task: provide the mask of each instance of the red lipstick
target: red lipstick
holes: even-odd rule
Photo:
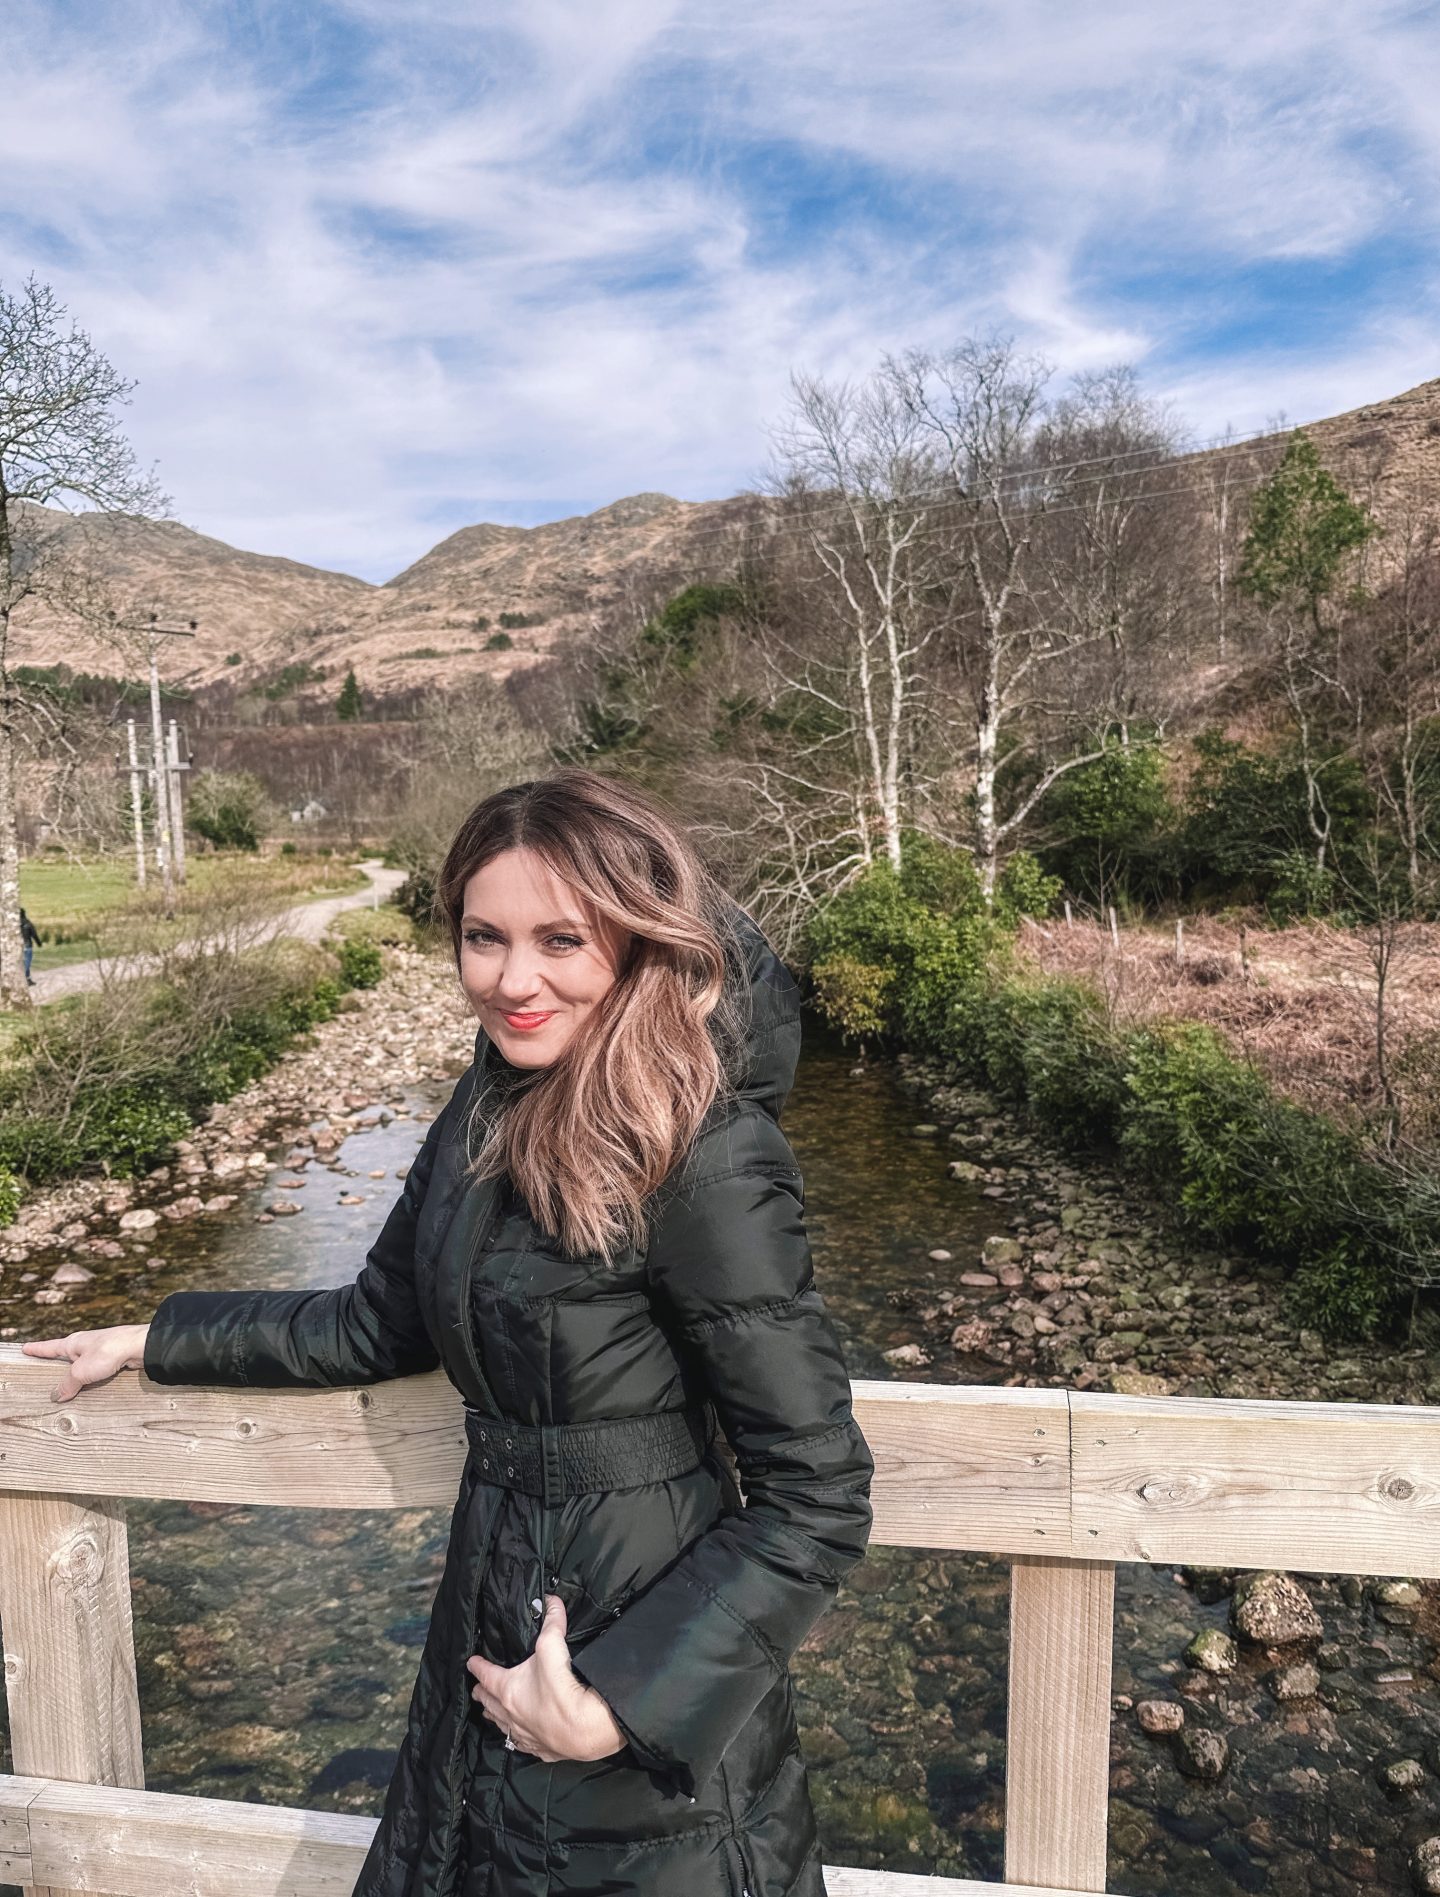
[[[543,1026],[552,1016],[554,1011],[536,1011],[514,1012],[501,1010],[502,1017],[512,1029],[522,1032],[533,1031]]]

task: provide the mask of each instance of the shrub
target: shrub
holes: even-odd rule
[[[21,1185],[14,1173],[0,1165],[0,1227],[13,1222],[19,1207],[21,1196]]]
[[[411,869],[405,880],[396,891],[394,900],[397,907],[421,931],[434,927],[436,890],[434,871],[416,867]]]
[[[229,773],[205,769],[196,774],[185,811],[187,826],[218,849],[257,850],[270,813],[269,798],[260,780],[248,772]]]
[[[492,633],[486,640],[483,649],[488,651],[503,650],[509,650],[513,648],[514,642],[509,632],[502,630]]]
[[[341,982],[348,988],[372,988],[379,982],[384,972],[382,951],[376,943],[353,935],[340,940],[338,950]]]
[[[1034,980],[1013,978],[997,984],[983,1007],[980,1044],[983,1075],[998,1092],[1026,1103],[1029,1111],[1073,1145],[1088,1145],[1117,1136],[1125,1092],[1125,1067],[1122,1046],[1106,1018],[1102,997],[1082,980]]]
[[[1002,922],[1014,924],[1023,916],[1042,917],[1052,912],[1063,888],[1060,877],[1046,873],[1032,853],[1022,850],[1015,853],[1006,863],[997,880],[995,903],[996,915]]]
[[[1160,1023],[1132,1037],[1121,1148],[1136,1168],[1177,1188],[1184,1218],[1213,1236],[1246,1240],[1262,1253],[1281,1258],[1323,1251],[1332,1240],[1336,1197],[1359,1160],[1346,1136],[1327,1119],[1275,1096],[1257,1070],[1234,1055],[1214,1030],[1195,1023]]]
[[[862,1040],[883,1035],[887,1025],[886,1000],[895,978],[895,969],[862,961],[853,956],[842,953],[813,965],[810,971],[822,1012],[841,1028],[843,1034]]]

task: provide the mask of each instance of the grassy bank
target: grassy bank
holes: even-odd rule
[[[208,941],[202,952],[171,954],[155,979],[127,981],[32,1012],[9,1037],[0,1076],[0,1224],[13,1218],[22,1189],[97,1171],[122,1178],[143,1173],[168,1159],[174,1145],[216,1102],[227,1099],[274,1065],[301,1033],[338,1012],[348,989],[374,986],[383,971],[382,949],[359,931],[324,947],[281,940],[253,948]]]
[[[1071,1147],[1101,1154],[1140,1178],[1171,1204],[1180,1223],[1208,1240],[1237,1244],[1284,1267],[1294,1319],[1338,1342],[1388,1335],[1411,1309],[1413,1276],[1436,1265],[1435,1181],[1409,1177],[1379,1162],[1360,1130],[1285,1097],[1211,1025],[1164,1016],[1129,1025],[1117,1020],[1100,987],[1084,977],[1048,974],[1016,953],[1017,912],[1046,893],[1021,865],[1015,890],[988,913],[966,857],[917,839],[900,874],[881,864],[814,918],[810,932],[811,973],[821,1007],[845,1030],[940,1059],[1019,1105]]]
[[[190,857],[185,886],[176,889],[176,918],[168,923],[160,915],[160,879],[153,869],[145,892],[136,888],[132,861],[109,858],[79,861],[58,854],[29,859],[20,866],[21,902],[46,942],[36,953],[36,969],[53,968],[150,945],[155,938],[179,940],[196,917],[237,900],[270,913],[318,897],[344,894],[364,886],[366,877],[343,855],[270,854],[217,853]]]

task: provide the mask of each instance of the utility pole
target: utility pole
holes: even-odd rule
[[[177,880],[182,886],[186,879],[182,786],[181,772],[190,769],[188,762],[180,762],[177,721],[172,717],[168,722],[167,745],[167,775],[170,786],[170,809],[174,867]]]
[[[159,637],[193,637],[198,623],[192,618],[184,628],[158,625],[158,614],[152,613],[140,630],[145,633],[148,658],[151,717],[151,761],[156,802],[155,822],[157,853],[162,878],[165,917],[170,920],[174,913],[174,877],[172,871],[173,834],[172,819],[172,789],[162,726],[158,657]],[[178,786],[174,798],[178,802]]]
[[[144,889],[146,885],[146,866],[140,767],[138,757],[135,720],[131,717],[127,722],[128,765],[134,837],[136,852],[137,880],[139,888]]]

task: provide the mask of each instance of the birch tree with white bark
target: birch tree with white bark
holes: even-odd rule
[[[74,559],[54,510],[92,510],[128,516],[160,514],[167,501],[152,476],[141,469],[115,415],[133,388],[67,315],[52,289],[31,277],[12,293],[0,285],[0,1002],[24,1004],[28,1001],[19,934],[19,837],[17,821],[17,760],[28,702],[13,657],[14,614],[27,601],[65,602]]]

